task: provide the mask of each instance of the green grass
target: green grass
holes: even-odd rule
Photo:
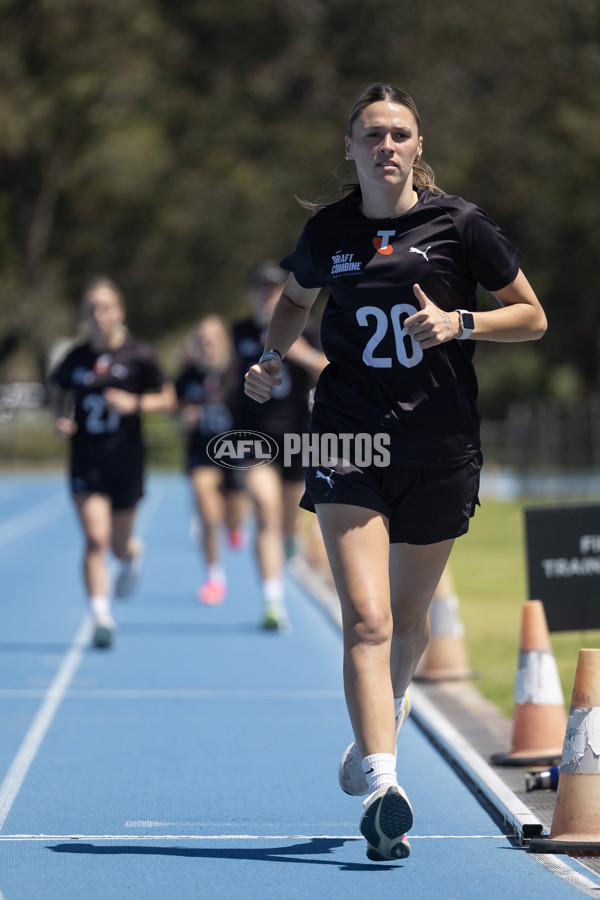
[[[469,533],[456,541],[451,560],[451,568],[465,631],[467,650],[475,684],[484,696],[496,704],[505,716],[511,717],[514,709],[514,678],[518,663],[519,639],[523,604],[528,600],[523,508],[527,502],[502,503],[486,500],[472,521]],[[585,647],[600,648],[600,630],[581,632],[554,632],[550,637],[568,710],[570,703],[579,650]]]
[[[63,465],[68,455],[68,441],[55,433],[51,412],[45,408],[39,410],[21,411],[5,420],[0,419],[0,464],[9,465]],[[184,454],[184,440],[179,426],[174,417],[164,414],[153,414],[143,416],[143,430],[147,452],[148,465],[161,468],[182,469]]]

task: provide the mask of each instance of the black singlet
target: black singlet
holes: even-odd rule
[[[118,388],[138,395],[161,388],[165,381],[150,346],[128,334],[123,344],[117,349],[105,352],[95,350],[90,343],[79,345],[69,352],[52,373],[51,378],[59,387],[74,394],[76,431],[72,439],[72,453],[141,451],[143,446],[139,414],[122,416],[107,407],[102,392],[108,388]]]
[[[243,375],[249,367],[257,362],[265,348],[264,343],[267,328],[259,327],[252,319],[235,324],[233,331],[234,345],[240,361],[241,371],[239,382],[242,386],[237,393],[235,411],[236,427],[242,429],[254,429],[272,435],[282,435],[286,433],[301,433],[307,429],[309,418],[309,393],[315,381],[306,369],[290,360],[283,359],[282,384],[273,389],[271,400],[267,403],[259,404],[243,393]],[[303,337],[316,349],[321,349],[317,325],[310,319],[303,332]]]
[[[404,320],[419,308],[412,288],[416,282],[440,308],[448,311],[460,308],[476,311],[478,283],[490,291],[501,290],[514,280],[519,270],[521,255],[495,223],[483,211],[459,197],[419,190],[417,204],[403,216],[381,220],[367,219],[360,210],[360,194],[356,192],[323,209],[307,222],[295,251],[280,262],[283,268],[292,271],[299,284],[306,288],[327,287],[331,293],[322,318],[321,339],[329,364],[318,379],[311,425],[316,432],[389,433],[392,464],[414,467],[447,467],[465,462],[478,452],[480,445],[477,382],[472,362],[475,342],[454,340],[424,351],[402,331]]]
[[[196,404],[201,406],[201,417],[197,428],[187,433],[188,452],[204,453],[212,437],[232,429],[233,425],[233,416],[230,408],[232,389],[238,387],[238,375],[237,368],[222,372],[204,370],[195,363],[191,362],[185,365],[175,382],[175,387],[179,401],[183,404]]]

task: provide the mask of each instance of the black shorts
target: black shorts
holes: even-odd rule
[[[358,506],[379,512],[389,520],[389,543],[430,544],[458,537],[468,531],[470,519],[479,503],[478,495],[482,458],[480,452],[466,463],[454,468],[418,469],[390,465],[385,467],[372,466],[339,471],[322,466],[307,468],[306,473],[306,490],[300,503],[302,508],[315,512],[315,504],[335,503]]]
[[[125,510],[134,507],[144,494],[144,458],[142,453],[136,454],[125,453],[85,454],[74,452],[71,457],[70,472],[70,486],[73,494],[86,493],[102,494],[110,497],[113,510]]]
[[[203,466],[215,466],[214,461],[208,456],[207,449],[210,438],[194,433],[188,436],[186,443],[186,471],[189,473],[195,468]]]

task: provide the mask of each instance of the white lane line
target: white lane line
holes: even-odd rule
[[[136,828],[140,829],[155,828],[170,828],[177,831],[172,833],[182,834],[185,828],[189,834],[195,834],[195,829],[203,829],[202,833],[206,834],[215,832],[217,828],[228,827],[232,829],[239,823],[231,821],[221,821],[217,823],[208,821],[166,821],[144,820],[128,820],[123,823],[125,828]],[[326,829],[330,827],[337,828],[345,827],[350,830],[355,824],[344,821],[328,822],[318,822],[318,827]],[[297,834],[301,831],[309,832],[316,823],[296,822]],[[263,821],[264,835],[267,835],[268,827],[276,828],[278,823]]]
[[[66,499],[63,492],[54,494],[30,509],[22,512],[0,524],[0,547],[5,545],[21,536],[42,526],[65,512],[67,508]]]
[[[590,879],[580,873],[573,870],[567,863],[551,854],[532,854],[541,865],[585,894],[592,897],[598,897],[598,882],[594,882]],[[585,865],[584,860],[577,859],[572,862]]]
[[[90,617],[86,615],[55,677],[45,693],[44,699],[0,787],[0,829],[2,828],[23,783],[29,769],[39,749],[81,661],[84,651],[89,643],[91,636],[92,622]]]
[[[303,689],[297,690],[289,689],[206,689],[200,688],[178,689],[137,689],[117,688],[105,689],[83,688],[71,688],[64,693],[67,699],[120,699],[127,700],[150,699],[205,699],[286,700],[340,700],[344,695],[341,689]],[[0,689],[0,699],[34,699],[43,696],[45,691],[39,688],[25,689]]]
[[[52,682],[43,695],[43,701],[0,787],[0,830],[1,830],[30,768],[59,707],[80,664],[83,654],[91,639],[93,623],[91,617],[87,613]],[[49,498],[33,509],[14,518],[0,527],[0,546],[3,539],[5,543],[22,533],[47,521],[61,512],[65,504],[56,502],[65,498],[62,493]],[[164,495],[164,488],[154,495],[151,502],[144,512],[144,527],[148,526],[149,521],[156,512]]]
[[[295,834],[271,834],[267,835],[255,834],[200,834],[126,835],[118,835],[94,834],[90,835],[78,834],[26,834],[0,835],[0,842],[17,841],[56,841],[61,840],[84,841],[158,841],[163,840],[170,841],[174,840],[193,841],[250,841],[295,840],[322,840],[326,839],[345,840],[364,840],[363,835],[345,834]],[[409,834],[410,840],[489,840],[512,839],[512,835],[417,835]]]

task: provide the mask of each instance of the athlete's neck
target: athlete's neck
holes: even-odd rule
[[[363,191],[362,198],[361,211],[364,216],[371,219],[377,219],[392,218],[403,215],[415,206],[418,201],[418,194],[411,184],[410,189],[406,189],[397,195],[385,190],[376,192],[371,190],[365,195]]]
[[[98,352],[115,350],[122,346],[125,341],[127,334],[127,330],[124,326],[120,326],[119,328],[107,335],[98,335],[93,337],[91,343],[94,350]]]

